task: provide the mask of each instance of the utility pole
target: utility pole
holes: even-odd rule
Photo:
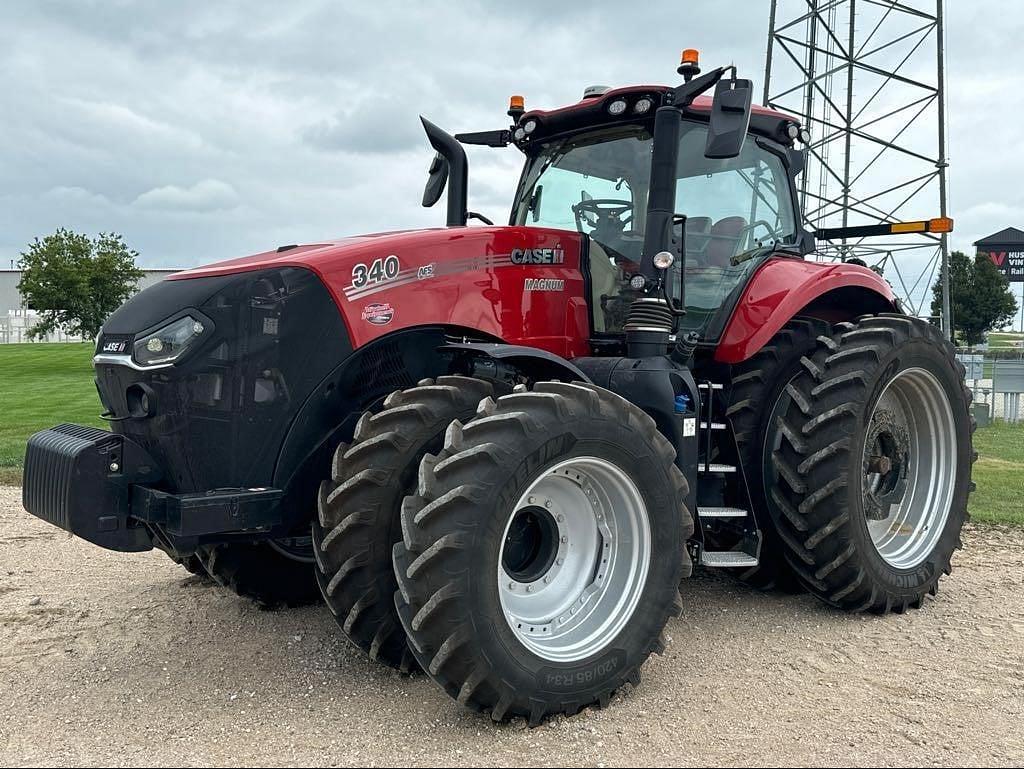
[[[945,67],[944,0],[936,0],[936,31],[938,99],[938,109],[940,117],[938,124],[939,156],[936,166],[939,175],[940,215],[944,218],[948,216],[947,201],[947,182],[946,171],[948,164],[946,157],[946,135],[945,120],[946,116],[945,95]],[[942,293],[942,330],[947,339],[955,343],[951,296],[948,233],[942,233],[940,246]]]

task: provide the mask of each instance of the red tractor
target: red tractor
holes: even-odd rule
[[[125,552],[160,548],[184,566],[265,604],[293,604],[323,596],[346,636],[375,659],[406,672],[419,667],[460,703],[500,720],[521,715],[531,721],[605,702],[625,681],[637,685],[645,658],[663,649],[662,630],[681,610],[680,582],[696,565],[724,569],[756,587],[800,587],[841,610],[882,613],[917,608],[947,572],[965,520],[973,454],[969,397],[953,349],[934,326],[904,314],[888,283],[861,264],[805,261],[816,241],[911,230],[949,231],[950,220],[807,233],[797,206],[794,181],[804,167],[807,135],[793,117],[751,105],[752,85],[727,67],[703,73],[688,53],[678,87],[593,88],[568,108],[527,112],[514,96],[509,129],[452,136],[423,120],[435,151],[423,203],[434,205],[447,188],[447,227],[297,245],[177,274],[133,298],[108,319],[96,344],[95,379],[111,432],[64,424],[31,437],[25,465],[24,504],[28,511],[100,546]],[[518,147],[526,159],[507,227],[468,211],[465,144]]]

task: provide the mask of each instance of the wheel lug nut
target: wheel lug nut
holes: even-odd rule
[[[561,538],[561,542],[564,544],[568,542],[568,537],[566,536],[562,536]]]
[[[559,558],[558,560],[557,558],[556,564],[560,566],[564,564],[564,558]]]
[[[549,500],[548,499],[545,503],[545,508],[550,509],[552,505],[551,501]]]
[[[562,521],[563,523],[565,519],[564,515],[560,514],[557,517],[557,521],[561,523]]]
[[[535,497],[532,497],[532,496],[528,498],[528,503],[530,504],[534,504],[535,502]]]
[[[545,576],[544,578],[544,582],[545,584],[549,584],[551,581],[551,577],[549,576]]]
[[[509,589],[513,591],[515,590],[515,584],[514,582],[510,582],[509,585]]]
[[[532,592],[532,586],[528,585],[527,585],[525,589],[526,592],[528,593]]]

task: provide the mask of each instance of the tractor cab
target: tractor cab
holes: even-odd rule
[[[603,109],[589,111],[598,118],[573,130],[546,137],[539,127],[544,116],[526,118],[525,125],[534,125],[529,143],[522,142],[527,159],[514,203],[511,224],[575,230],[587,236],[594,329],[597,334],[622,334],[630,305],[637,292],[630,287],[632,278],[641,272],[651,175],[654,138],[650,107],[638,114],[636,107],[650,102],[649,90],[624,88],[599,99]],[[707,120],[683,120],[679,137],[675,175],[675,206],[669,252],[678,257],[666,278],[674,303],[682,301],[679,270],[685,270],[686,294],[678,329],[698,332],[702,338],[715,339],[722,329],[714,322],[720,308],[729,307],[753,270],[770,254],[783,250],[800,254],[800,233],[785,145],[766,139],[745,141],[737,156],[721,159],[705,157],[709,128]]]

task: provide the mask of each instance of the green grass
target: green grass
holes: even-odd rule
[[[973,445],[980,455],[974,466],[973,475],[977,488],[970,498],[969,508],[974,521],[996,523],[1008,523],[1024,526],[1024,424],[1011,425],[1001,422],[997,422],[988,427],[976,431]]]
[[[988,341],[990,350],[1003,350],[1024,349],[1019,344],[1024,341],[1024,334],[1008,332],[989,332]]]
[[[19,345],[0,345],[0,484],[19,484],[26,440],[32,433],[65,421],[102,427],[106,424],[98,418],[101,408],[95,389],[91,364],[92,346],[88,344],[23,344]],[[1024,425],[1008,425],[999,421],[992,426],[976,431],[974,444],[980,456],[973,469],[977,490],[971,497],[970,508],[974,521],[1024,525]]]
[[[97,417],[102,410],[95,387],[91,362],[92,344],[0,344],[0,483],[19,483],[26,441],[32,433],[65,421],[102,427],[105,423]]]

